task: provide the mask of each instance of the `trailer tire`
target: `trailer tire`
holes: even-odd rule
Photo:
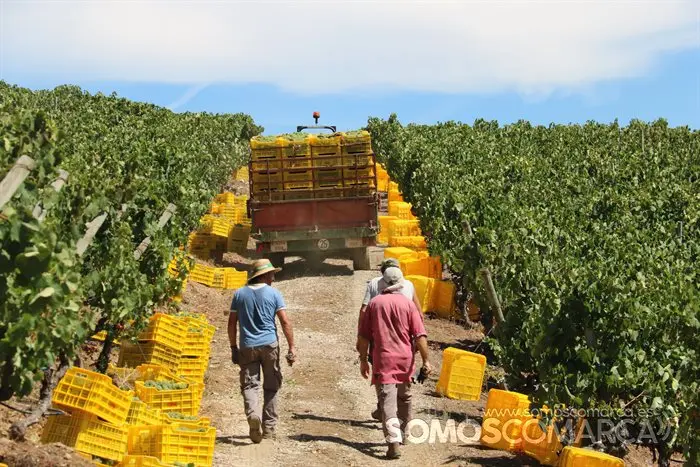
[[[369,248],[360,248],[353,250],[353,256],[352,254],[353,262],[353,268],[355,271],[364,270],[371,270],[371,261],[370,259]]]
[[[285,258],[285,254],[283,253],[269,253],[268,258],[274,267],[278,267],[283,268],[284,266]]]

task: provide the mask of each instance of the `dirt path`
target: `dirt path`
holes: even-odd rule
[[[186,294],[185,304],[198,311],[206,311],[217,328],[201,411],[211,418],[218,431],[214,466],[248,465],[383,465],[385,450],[380,425],[369,416],[376,403],[374,389],[360,376],[357,354],[354,348],[357,315],[367,281],[377,274],[371,271],[352,272],[348,261],[328,261],[313,272],[305,270],[305,262],[297,261],[285,265],[286,277],[275,284],[285,298],[294,328],[300,360],[292,367],[284,366],[284,382],[280,397],[281,416],[278,439],[255,445],[248,440],[242,400],[238,389],[237,370],[231,362],[226,330],[227,310],[233,292],[221,293],[193,283]],[[394,465],[498,465],[507,466],[532,465],[532,461],[502,452],[467,445],[458,441],[446,444],[428,443],[404,446],[402,459]],[[436,375],[432,380],[414,387],[414,416],[426,420],[451,418],[458,423],[468,417],[480,422],[484,402],[459,402],[433,396]],[[441,348],[475,337],[473,333],[446,321],[428,320],[427,325],[435,366],[439,369]]]

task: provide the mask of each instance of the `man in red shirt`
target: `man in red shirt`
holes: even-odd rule
[[[373,367],[371,383],[376,386],[382,412],[382,425],[389,447],[387,454],[388,459],[396,459],[400,457],[399,446],[403,439],[403,431],[411,418],[411,380],[415,367],[415,355],[412,345],[414,339],[422,358],[425,374],[429,374],[432,370],[429,360],[426,335],[421,313],[412,301],[401,294],[403,276],[400,268],[390,267],[385,270],[383,277],[388,286],[377,296],[371,300],[361,319],[359,329],[359,347],[362,376],[367,379],[371,373],[368,358],[369,341],[374,342],[372,355]]]

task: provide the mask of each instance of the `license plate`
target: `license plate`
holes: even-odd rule
[[[270,251],[273,252],[286,252],[287,250],[287,242],[285,241],[272,241],[270,247]]]
[[[363,243],[361,238],[348,238],[350,239],[345,239],[345,244],[346,248],[355,248],[362,247]]]

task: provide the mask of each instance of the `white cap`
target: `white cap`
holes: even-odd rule
[[[389,286],[398,284],[403,281],[403,275],[401,269],[396,267],[389,267],[384,271],[383,276],[384,280]]]

